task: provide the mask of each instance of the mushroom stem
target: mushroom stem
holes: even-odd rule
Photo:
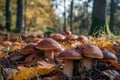
[[[90,70],[92,67],[92,62],[91,58],[84,58],[83,61],[83,65],[85,66],[86,70]]]
[[[91,58],[84,58],[80,61],[79,70],[80,74],[81,72],[81,79],[84,79],[86,74],[86,71],[90,70],[92,67],[92,62]],[[83,74],[83,72],[84,72],[84,73]]]
[[[53,61],[54,61],[54,52],[52,51],[46,51],[45,54],[45,56],[48,60]]]
[[[66,76],[68,77],[72,77],[73,69],[73,64],[72,60],[65,60],[64,69],[63,71]]]
[[[80,72],[82,68],[82,71],[87,71],[91,69],[92,67],[92,62],[91,58],[83,58],[81,61],[81,65]]]

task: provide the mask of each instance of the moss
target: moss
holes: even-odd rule
[[[101,20],[95,17],[93,17],[93,19],[91,27],[88,34],[89,35],[96,37],[99,37],[104,34],[107,35],[113,35],[110,31],[109,27],[105,22],[105,20]]]

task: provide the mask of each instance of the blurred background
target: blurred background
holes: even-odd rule
[[[92,3],[95,1],[99,4],[101,0],[0,0],[0,29],[1,31],[5,31],[17,33],[37,33],[41,34],[45,32],[50,31],[56,33],[62,33],[65,31],[69,30],[73,33],[78,35],[82,34],[87,35],[92,23],[92,19],[93,6],[96,5]],[[112,31],[113,28],[114,30],[114,34],[120,34],[119,29],[120,31],[120,0],[105,0],[106,2],[105,6],[106,10],[105,16],[106,22]],[[103,5],[100,4],[100,6],[95,8],[102,8]],[[104,16],[99,16],[102,17]]]

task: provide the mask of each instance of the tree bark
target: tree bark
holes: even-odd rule
[[[110,30],[108,26],[106,26],[106,8],[107,0],[94,0],[93,3],[93,8],[92,19],[92,23],[91,27],[89,31],[89,35],[95,36],[96,37],[101,36],[102,33],[105,33],[106,35],[110,34]]]
[[[63,29],[65,33],[66,31],[66,0],[64,0],[64,26]]]
[[[73,9],[74,1],[73,0],[71,1],[70,12],[70,30],[73,34],[74,33],[73,30],[74,32],[73,27]]]
[[[114,19],[115,9],[116,7],[115,0],[111,0],[110,7],[110,24],[109,24],[111,32],[114,33],[115,33],[114,30],[113,26],[114,28]]]
[[[11,15],[12,17],[11,8],[11,0],[6,0],[6,29],[9,33],[11,30],[11,24],[12,26],[11,21]]]
[[[15,32],[17,33],[21,33],[23,28],[23,0],[17,0],[17,17],[16,28]]]

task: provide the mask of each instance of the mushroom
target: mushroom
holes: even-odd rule
[[[115,54],[111,52],[106,49],[104,49],[103,54],[103,59],[100,60],[112,60],[117,61],[118,60]]]
[[[74,48],[76,47],[78,42],[77,41],[78,36],[76,35],[70,34],[72,35],[67,35],[65,39],[65,43],[66,41],[65,47],[68,47],[68,49],[71,48],[69,49]],[[69,46],[70,46],[70,47],[69,48]]]
[[[22,54],[28,54],[33,53],[37,53],[41,52],[41,51],[35,48],[35,44],[30,44],[26,45],[23,49],[21,49]]]
[[[86,36],[82,35],[78,37],[77,40],[81,42],[83,44],[87,43],[88,42],[88,38]]]
[[[54,53],[57,51],[64,50],[60,45],[59,43],[54,40],[50,38],[46,38],[44,39],[37,44],[36,47],[38,49],[45,51],[45,57],[52,61],[54,60],[54,55],[56,54],[56,56],[58,52],[56,53]]]
[[[62,34],[64,35],[71,35],[73,33],[71,31],[67,31]]]
[[[2,45],[5,46],[11,46],[12,44],[12,42],[10,41],[3,41]]]
[[[76,35],[70,34],[72,35],[68,35],[67,34],[66,39],[71,40],[75,40],[79,37]]]
[[[66,74],[67,77],[72,77],[73,69],[73,61],[71,60],[77,60],[82,59],[82,55],[79,53],[74,49],[70,50],[66,50],[62,52],[58,55],[58,58],[64,60],[64,70],[63,68],[64,74]]]
[[[26,66],[28,66],[35,65],[37,62],[41,57],[40,55],[36,53],[33,53],[31,54],[25,58],[25,62],[24,60]]]
[[[44,35],[42,34],[37,34],[37,37],[40,38],[44,38]]]
[[[102,52],[97,46],[89,44],[84,44],[75,49],[79,50],[77,51],[80,53],[84,56],[80,61],[79,67],[79,71],[81,74],[81,78],[84,79],[87,71],[88,74],[88,71],[92,69],[92,60],[96,58],[99,59],[103,58],[103,53]],[[83,74],[83,72],[84,72],[84,73]]]
[[[102,59],[103,58],[103,54],[101,50],[99,49],[100,48],[94,45],[88,44],[84,44],[80,46],[77,48],[81,51],[84,56],[91,58],[95,58]]]
[[[63,44],[64,40],[65,40],[65,36],[61,34],[55,34],[51,36],[53,37],[52,38],[62,44]]]
[[[118,63],[118,59],[114,53],[107,51],[109,50],[104,50],[103,53],[104,56],[103,59],[99,60],[106,63],[108,63],[109,61],[110,65],[108,65],[114,67],[119,70],[120,70],[120,64]]]
[[[78,49],[80,53],[84,56],[85,56],[81,61],[81,65],[84,69],[85,66],[85,70],[90,70],[92,67],[92,59],[95,58],[99,59],[103,58],[103,53],[102,52],[97,46],[89,44],[84,44],[80,46],[79,45]]]
[[[34,43],[37,43],[43,39],[41,38],[36,38],[38,37],[32,39],[33,44]]]
[[[20,36],[22,40],[27,41],[25,40],[29,37],[28,36],[27,34],[21,34]]]

